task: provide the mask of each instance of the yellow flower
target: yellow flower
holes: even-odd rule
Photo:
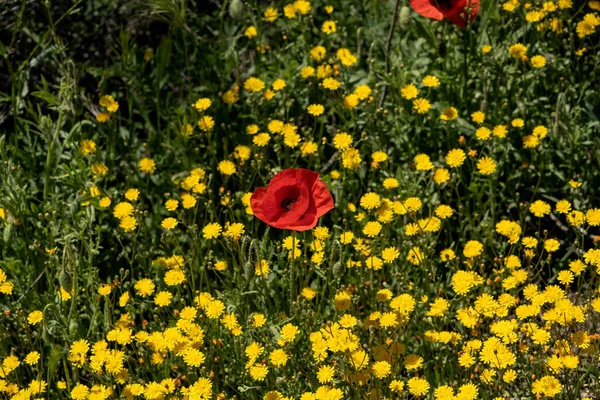
[[[284,145],[291,148],[294,148],[298,146],[301,140],[301,138],[299,134],[298,134],[294,131],[289,131],[284,133]]]
[[[210,223],[204,227],[202,231],[203,233],[203,237],[206,239],[211,239],[216,238],[221,234],[222,228],[220,224],[216,223]]]
[[[215,123],[214,119],[210,116],[204,115],[206,116],[201,117],[199,121],[198,122],[198,126],[199,126],[201,130],[206,132],[212,130],[215,124]]]
[[[318,149],[318,145],[315,143],[311,141],[306,141],[308,142],[304,142],[300,148],[301,153],[303,156],[312,155],[316,153]]]
[[[386,178],[383,182],[383,187],[387,189],[393,189],[399,187],[399,183],[397,179],[395,178]]]
[[[138,198],[140,193],[138,189],[132,188],[133,189],[128,189],[125,193],[125,198],[128,200],[132,201],[136,201]]]
[[[336,32],[336,24],[334,21],[330,20],[323,22],[322,28],[321,30],[325,33],[329,35]]]
[[[439,185],[440,185],[450,180],[450,174],[448,170],[443,168],[439,168],[435,170],[433,178],[435,182]]]
[[[350,94],[350,95],[345,96],[343,103],[345,108],[352,110],[353,109],[359,104],[359,100],[358,96],[354,94]]]
[[[373,161],[378,163],[386,161],[388,158],[387,154],[385,152],[381,151],[376,151],[371,154]]]
[[[453,211],[451,207],[447,205],[440,205],[436,207],[435,212],[435,213],[439,218],[444,219],[448,218],[453,215]]]
[[[527,47],[520,43],[516,43],[511,46],[508,51],[510,56],[519,59],[524,60],[526,59]]]
[[[251,39],[257,36],[257,31],[256,27],[252,26],[250,26],[245,29],[244,34],[248,39]]]
[[[263,147],[267,145],[271,138],[269,134],[267,133],[260,133],[253,137],[253,143],[259,147]]]
[[[278,18],[279,14],[278,10],[272,7],[270,7],[266,9],[263,14],[264,17],[267,22],[273,22]]]
[[[227,104],[232,104],[238,101],[239,99],[239,95],[237,91],[238,90],[238,86],[236,86],[234,90],[227,90],[222,96],[223,101]],[[191,130],[191,125],[190,128]]]
[[[301,71],[301,76],[306,79],[307,78],[315,74],[315,69],[314,68],[310,66],[305,66]]]
[[[39,352],[35,351],[31,351],[33,352],[28,353],[24,360],[25,363],[29,365],[36,365],[40,358],[40,356]]]
[[[364,234],[369,237],[373,237],[377,236],[380,232],[382,228],[381,224],[379,222],[375,221],[369,221],[371,222],[367,222],[367,223],[363,229],[363,234]]]
[[[335,370],[332,366],[322,365],[317,372],[317,378],[320,383],[323,384],[327,383],[332,382],[335,374]]]
[[[274,349],[269,356],[269,360],[274,366],[278,367],[282,367],[288,362],[289,358],[289,357],[284,350],[280,349]]]
[[[381,379],[385,378],[391,374],[391,365],[386,361],[378,361],[373,364],[372,367],[373,374],[376,378]]]
[[[259,381],[264,381],[265,378],[268,373],[268,367],[265,365],[260,364],[256,364],[249,368],[249,373],[252,379]]]
[[[334,147],[339,150],[344,150],[349,149],[352,145],[353,141],[352,137],[348,134],[344,132],[340,132],[334,136],[333,141]]]
[[[524,120],[520,118],[516,118],[511,121],[511,126],[517,128],[522,128],[524,125]]]
[[[442,260],[446,261],[450,261],[454,259],[455,259],[456,256],[453,250],[451,249],[445,249],[441,251],[440,255]]]
[[[153,293],[155,286],[155,284],[150,279],[146,278],[139,280],[135,283],[134,287],[136,291],[137,294],[143,297],[146,297]]]
[[[195,109],[201,112],[204,111],[210,107],[212,103],[210,99],[206,98],[200,98],[199,101],[198,99],[194,105],[194,107]]]
[[[29,314],[27,318],[28,323],[31,325],[35,325],[42,321],[43,319],[43,315],[42,311],[37,310],[30,313]]]
[[[80,146],[79,151],[84,155],[88,155],[92,154],[96,152],[96,144],[93,140],[87,139],[80,141]]]
[[[454,150],[450,150],[446,156],[445,160],[448,165],[452,168],[456,168],[461,166],[464,162],[466,158],[466,154],[465,153],[462,149],[452,149]]]
[[[162,227],[168,230],[171,230],[176,227],[178,223],[176,219],[171,217],[170,217],[163,219],[163,220],[161,224]]]
[[[472,240],[468,242],[467,242],[463,250],[463,255],[468,258],[473,258],[478,256],[482,253],[483,249],[483,244],[476,240]]]
[[[112,291],[112,286],[108,284],[101,284],[98,289],[98,294],[105,296],[109,295]]]
[[[121,307],[125,307],[127,304],[130,298],[129,292],[126,292],[122,294],[119,299],[119,306]]]
[[[542,217],[550,213],[551,209],[550,205],[542,200],[538,200],[530,204],[529,211],[537,217]]]
[[[354,93],[358,98],[360,100],[364,100],[370,97],[372,92],[371,88],[370,88],[366,85],[360,85],[355,88]]]
[[[556,212],[562,214],[567,214],[570,210],[571,212],[571,203],[567,200],[559,200],[556,204],[555,206]]]
[[[537,56],[533,56],[530,61],[531,65],[535,68],[541,68],[545,66],[546,64],[546,59],[545,57],[540,55],[535,55]]]
[[[326,54],[326,50],[325,47],[321,46],[316,46],[311,49],[309,53],[311,58],[316,61],[319,62],[323,60]]]
[[[357,63],[357,58],[351,53],[349,49],[346,48],[342,48],[338,50],[336,54],[338,58],[339,58],[343,65],[347,66],[351,66]]]
[[[409,252],[407,256],[407,261],[414,265],[418,265],[425,259],[424,254],[420,248],[418,247],[414,247],[409,250]]]
[[[242,223],[227,223],[225,226],[225,231],[223,232],[223,236],[227,237],[234,240],[238,240],[245,231],[244,226]]]
[[[560,283],[564,285],[568,285],[573,282],[574,279],[574,275],[571,271],[567,270],[563,270],[558,273],[557,279]]]
[[[307,109],[308,113],[314,116],[318,116],[324,113],[324,108],[322,105],[318,104],[310,104]]]
[[[423,378],[413,377],[407,381],[407,386],[410,393],[415,396],[422,396],[426,395],[429,391],[430,387],[429,383]]]
[[[418,98],[413,101],[413,109],[418,112],[417,113],[421,114],[425,114],[426,113],[430,110],[431,106],[430,102],[426,99],[422,98]]]
[[[270,265],[267,260],[263,259],[255,263],[255,275],[261,277],[261,276],[265,277],[269,274],[270,270]]]
[[[419,154],[414,157],[415,168],[419,171],[427,171],[433,169],[434,167],[433,163],[431,161],[429,156],[425,154]]]
[[[317,292],[313,289],[309,287],[306,287],[305,289],[304,287],[301,293],[302,297],[303,297],[308,300],[311,300],[316,297]]]
[[[334,305],[336,310],[341,311],[347,310],[350,307],[351,303],[351,296],[345,291],[340,291],[335,295],[334,300]]]
[[[170,199],[165,202],[165,206],[168,211],[175,211],[177,208],[179,203],[178,201],[174,199]]]
[[[480,140],[488,140],[490,137],[492,132],[491,132],[489,128],[485,127],[479,127],[476,131],[475,133],[477,138]]]
[[[532,390],[533,394],[543,396],[549,397],[553,397],[562,391],[562,386],[560,382],[555,376],[547,375],[537,380],[532,383]]]
[[[600,224],[600,209],[596,208],[593,208],[586,211],[586,219],[587,223],[591,226],[599,226]]]
[[[368,192],[370,193],[367,193],[361,197],[360,202],[361,207],[366,208],[364,209],[370,210],[376,208],[381,204],[381,200],[380,196],[376,193],[372,192]]]
[[[411,354],[406,357],[406,358],[404,362],[405,367],[408,371],[415,370],[416,370],[422,367],[423,363],[423,358],[415,354]],[[427,314],[430,315],[430,313]]]
[[[438,87],[440,84],[440,82],[438,78],[434,76],[430,75],[427,76],[422,79],[422,82],[425,87]]]
[[[449,106],[451,107],[446,107],[442,112],[440,116],[440,119],[444,121],[450,121],[456,119],[458,116],[458,111],[456,108]]]
[[[130,232],[136,229],[137,225],[137,220],[132,216],[125,216],[120,219],[120,223],[119,226],[126,232]]]
[[[254,77],[249,77],[244,83],[244,89],[251,92],[258,92],[262,91],[265,85],[263,81],[259,79]]]
[[[480,173],[484,175],[489,175],[493,173],[496,169],[496,164],[491,158],[487,157],[482,157],[477,163],[477,168]]]
[[[508,132],[508,128],[504,125],[498,125],[493,128],[492,133],[495,136],[499,138],[504,138],[507,136]]]
[[[98,112],[96,115],[96,118],[97,122],[101,123],[105,123],[109,121],[110,119],[110,114],[102,112]]]
[[[336,90],[340,87],[341,83],[337,80],[333,78],[325,78],[323,81],[323,87],[329,90]]]
[[[484,113],[480,111],[477,111],[471,114],[472,121],[478,124],[479,124],[483,123],[485,119],[485,115]]]
[[[262,314],[258,313],[260,314],[254,314],[252,317],[252,323],[254,327],[261,327],[265,325],[266,321],[266,317]]]
[[[401,95],[404,99],[409,100],[414,99],[418,96],[419,92],[415,85],[413,84],[408,84],[401,89]]]
[[[544,243],[544,249],[550,253],[556,251],[560,247],[560,243],[558,240],[554,239],[547,239]]]
[[[223,173],[222,174],[227,176],[232,175],[236,173],[236,168],[235,164],[231,161],[227,160],[222,160],[224,161],[219,162],[218,167],[219,172]]]
[[[182,205],[184,209],[189,209],[194,207],[197,203],[197,199],[192,195],[187,193],[184,193],[181,195]],[[175,203],[171,203],[171,206],[175,206],[176,209],[177,205],[177,204],[176,200],[172,200],[176,202]]]
[[[165,307],[169,305],[171,303],[173,296],[172,294],[166,291],[162,291],[158,293],[157,293],[154,298],[154,302],[157,306],[161,307]]]
[[[73,400],[84,400],[88,398],[89,390],[89,388],[84,385],[78,383],[71,391],[71,396]]]
[[[274,91],[277,91],[282,90],[286,85],[285,81],[282,79],[277,79],[273,82],[272,87]]]
[[[119,106],[119,104],[114,100],[113,96],[109,95],[105,95],[100,98],[99,105],[107,109],[110,113],[114,113],[118,110]]]
[[[151,174],[155,172],[156,166],[156,164],[154,160],[149,158],[143,158],[139,161],[138,166],[139,168],[142,172]]]
[[[111,199],[107,197],[102,197],[99,202],[99,206],[102,208],[106,208],[110,206],[111,202]]]

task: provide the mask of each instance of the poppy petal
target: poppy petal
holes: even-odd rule
[[[329,211],[334,208],[334,201],[332,196],[324,182],[320,180],[316,180],[312,192],[315,205],[317,211],[316,214],[318,219]]]
[[[250,203],[253,213],[257,218],[266,223],[270,223],[273,217],[273,212],[274,210],[269,199],[267,188],[259,187],[253,193],[250,200]]]
[[[308,188],[305,183],[300,182],[299,184],[294,186],[293,188],[297,195],[295,202],[291,206],[289,210],[285,210],[282,206],[282,201],[285,199],[277,197],[277,205],[283,211],[274,223],[281,227],[285,228],[294,223],[304,215],[308,208],[310,203],[310,196]],[[278,196],[282,196],[281,195],[278,191]]]
[[[453,4],[453,7],[449,9],[443,11],[444,17],[446,18],[454,24],[462,28],[465,28],[467,24],[467,13],[465,9],[470,3],[471,10],[470,21],[473,21],[477,15],[479,11],[479,0],[459,0]]]
[[[296,170],[292,169],[286,169],[276,174],[271,180],[268,185],[267,189],[270,194],[274,194],[280,188],[284,186],[290,186],[295,185],[297,180],[296,175],[297,175]]]
[[[317,214],[317,208],[315,204],[314,199],[311,197],[309,206],[306,212],[294,225],[294,227],[288,228],[298,231],[303,231],[311,229],[315,227],[317,223],[319,218]]]
[[[267,188],[259,187],[253,192],[250,198],[250,206],[252,209],[252,213],[259,219],[264,222],[267,222],[269,219],[264,214],[270,210],[265,206],[265,200],[267,196]]]
[[[334,207],[333,199],[326,186],[320,179],[317,172],[304,169],[287,169],[274,176],[267,188],[261,187],[256,189],[252,196],[250,201],[252,209],[257,218],[275,228],[302,231],[314,228],[320,217]]]
[[[428,18],[436,20],[442,20],[444,17],[443,13],[435,6],[431,2],[430,0],[411,0],[410,2],[411,6],[414,10],[416,12],[422,16]]]
[[[292,227],[288,228],[289,229],[299,231],[304,231],[309,230],[313,228],[317,225],[318,219],[316,212],[316,207],[310,207],[309,209],[296,224]]]

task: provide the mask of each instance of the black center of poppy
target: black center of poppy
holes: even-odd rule
[[[291,211],[290,210],[292,206],[296,201],[296,199],[290,198],[285,198],[281,203],[281,207],[287,211]]]
[[[453,7],[452,6],[452,0],[433,0],[433,4],[439,8],[444,8],[444,9]]]

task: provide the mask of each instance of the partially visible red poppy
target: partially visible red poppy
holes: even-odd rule
[[[431,19],[438,20],[447,19],[457,26],[464,28],[467,24],[467,19],[470,22],[474,20],[479,11],[479,0],[411,0],[410,3],[412,7],[418,14]],[[466,8],[470,8],[471,10],[469,19],[467,16]]]
[[[303,231],[315,228],[319,218],[335,207],[333,199],[327,187],[319,178],[319,173],[305,169],[287,169],[275,175],[266,188],[260,187],[253,192],[250,202],[254,215],[262,221],[275,228]]]

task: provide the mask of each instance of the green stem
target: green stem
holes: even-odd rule
[[[290,312],[292,311],[293,307],[294,300],[296,296],[295,289],[295,261],[296,239],[296,231],[293,231],[292,236],[291,264],[290,275]]]

